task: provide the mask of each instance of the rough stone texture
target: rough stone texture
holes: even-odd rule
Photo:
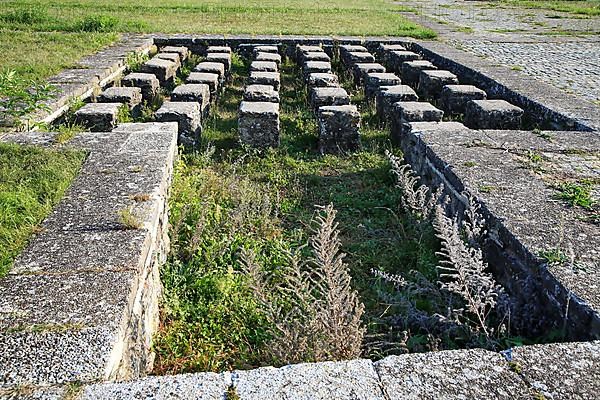
[[[442,90],[439,103],[441,108],[448,114],[464,114],[465,112],[467,102],[471,100],[483,100],[487,99],[487,94],[482,90],[472,85],[447,85],[442,88]]]
[[[281,56],[277,53],[258,52],[260,53],[257,53],[254,60],[256,61],[260,61],[273,62],[277,64],[278,67],[280,65],[282,60]]]
[[[412,88],[406,85],[397,85],[395,86],[382,86],[377,93],[376,100],[376,109],[379,116],[382,120],[387,120],[390,118],[391,108],[394,103],[399,102],[409,102],[418,100],[418,96]]]
[[[225,66],[223,63],[207,62],[201,62],[194,68],[194,72],[209,73],[213,73],[218,75],[220,80],[224,78],[225,72]]]
[[[279,104],[270,102],[256,102],[242,101],[240,105],[238,120],[238,127],[241,142],[254,147],[264,148],[265,147],[275,147],[279,146]]]
[[[472,100],[466,103],[465,112],[465,125],[475,129],[519,129],[521,125],[521,120],[523,113],[522,109],[503,100]]]
[[[307,76],[307,85],[310,87],[338,87],[340,86],[337,75],[330,73],[312,73]]]
[[[344,105],[340,106],[326,106],[318,108],[319,142],[318,146],[320,154],[331,153],[343,153],[351,151],[357,151],[360,147],[360,114],[356,106],[352,105]]]
[[[380,43],[378,47],[377,48],[377,54],[379,59],[382,61],[386,53],[393,51],[405,51],[407,50],[405,46],[400,44],[396,44]]]
[[[201,114],[199,102],[165,102],[155,113],[156,120],[159,122],[177,122],[178,126],[178,143],[188,146],[194,146],[198,143],[202,129],[201,122]]]
[[[445,85],[459,85],[458,77],[449,71],[443,70],[423,70],[420,74],[418,88],[419,95],[426,99],[435,99],[440,96],[442,89]]]
[[[164,84],[172,81],[176,75],[178,69],[178,65],[174,62],[167,60],[157,58],[153,58],[142,65],[141,70],[143,73],[147,73],[154,74],[162,84]]]
[[[402,64],[405,62],[419,60],[422,58],[419,54],[409,51],[392,51],[385,54],[384,60],[384,64],[392,71],[396,73],[400,74],[402,70]]]
[[[302,61],[303,54],[309,53],[318,52],[324,53],[322,47],[314,45],[302,45],[298,44],[296,47],[296,60],[300,62]]]
[[[260,72],[254,71],[250,73],[248,81],[249,85],[257,84],[264,85],[270,85],[274,87],[278,91],[280,87],[280,74],[277,72]]]
[[[435,70],[438,68],[429,61],[425,60],[416,60],[414,61],[409,61],[402,63],[401,70],[401,77],[403,82],[408,85],[415,87],[418,85],[420,77],[421,71],[428,70]]]
[[[351,66],[358,63],[375,63],[375,57],[371,54],[367,52],[345,52],[344,62],[346,66]]]
[[[506,399],[524,398],[529,393],[529,389],[516,373],[511,372],[502,355],[484,350],[476,349],[471,350],[445,351],[397,356],[391,356],[375,363],[375,367],[389,400],[396,400],[412,399],[416,400],[427,399]]]
[[[385,398],[381,390],[379,379],[370,360],[355,360],[340,362],[325,362],[313,364],[301,364],[291,365],[280,368],[267,367],[248,371],[235,371],[233,379],[236,390],[241,400],[251,400],[260,399],[264,400],[279,399],[312,400],[384,400]]]
[[[308,61],[304,63],[303,68],[304,75],[307,76],[312,73],[332,73],[332,67],[330,62],[320,61]]]
[[[277,46],[263,45],[258,45],[260,46],[255,46],[253,50],[254,54],[256,55],[259,53],[265,53],[278,54],[279,50]]]
[[[348,54],[352,52],[358,53],[362,52],[363,53],[368,53],[368,49],[361,45],[346,44],[348,45],[340,45],[339,48],[340,57],[343,63],[344,62],[347,66],[348,64]]]
[[[181,62],[180,55],[177,53],[164,53],[160,52],[162,53],[157,53],[154,57],[154,58],[167,60],[173,62],[178,65],[176,66],[178,70],[181,66]]]
[[[443,111],[438,109],[429,103],[425,102],[407,101],[409,102],[398,102],[393,104],[394,112],[398,114],[401,119],[408,122],[433,121],[441,121],[443,115]]]
[[[142,95],[141,88],[135,87],[113,87],[106,89],[98,96],[97,101],[101,103],[122,103],[128,105],[130,109],[134,109],[139,106],[142,101]]]
[[[346,91],[346,90],[340,87],[315,87],[310,90],[310,104],[313,110],[317,111],[320,107],[324,106],[341,105],[346,105],[350,104],[350,97]]]
[[[213,100],[218,90],[219,86],[219,75],[214,73],[191,72],[187,78],[185,83],[194,84],[205,84],[209,86],[211,96],[211,100]]]
[[[354,80],[356,85],[360,85],[363,81],[366,74],[370,72],[384,73],[387,71],[383,65],[376,63],[356,63],[353,68]]]
[[[8,276],[0,280],[0,386],[5,390],[32,385],[53,385],[76,381],[85,382],[136,377],[147,372],[152,365],[151,340],[158,325],[158,303],[161,289],[157,266],[165,261],[168,244],[166,200],[176,153],[176,127],[172,124],[122,124],[113,133],[80,133],[68,145],[89,151],[80,173],[56,208],[44,222],[41,230],[17,259]],[[118,212],[129,206],[140,223],[140,229],[123,229]],[[149,194],[149,201],[137,203],[131,200],[132,195],[141,193]]]
[[[232,52],[231,47],[227,46],[208,46],[207,51],[207,53],[222,53],[231,54]]]
[[[253,72],[277,72],[278,68],[277,63],[269,61],[253,61],[250,65],[250,71]]]
[[[371,73],[366,73],[364,77],[365,81],[365,94],[368,99],[373,99],[381,86],[393,86],[401,84],[401,80],[397,76],[392,73],[387,73],[369,72]]]
[[[184,84],[177,87],[172,91],[171,98],[171,102],[196,102],[199,104],[201,116],[206,116],[208,112],[210,101],[210,89],[208,85],[204,84]]]
[[[95,132],[110,131],[117,125],[117,117],[119,109],[122,105],[121,103],[88,103],[75,112],[76,122]]]
[[[263,102],[270,102],[279,103],[280,99],[279,94],[272,86],[268,85],[250,85],[246,87],[243,97],[244,101]]]
[[[205,59],[206,62],[223,63],[226,74],[231,68],[231,54],[225,53],[208,53]]]
[[[102,383],[86,386],[79,400],[112,400],[116,399],[129,400],[141,399],[170,400],[223,400],[228,388],[231,384],[231,379],[228,373],[209,373],[182,374],[171,376],[154,376],[131,382],[115,383]]]
[[[187,59],[189,55],[189,50],[187,47],[183,46],[166,46],[159,50],[163,53],[175,53],[179,55],[180,61],[183,61]]]
[[[316,51],[318,52],[312,51],[314,52],[309,52],[301,53],[300,59],[300,63],[304,63],[310,61],[316,61],[331,62],[331,59],[329,55],[323,51]]]
[[[147,101],[151,101],[157,94],[160,86],[160,82],[154,74],[144,73],[131,73],[123,78],[121,81],[121,84],[126,87],[139,87],[141,90],[143,99]]]

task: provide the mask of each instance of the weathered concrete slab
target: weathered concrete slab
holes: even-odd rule
[[[253,400],[257,399],[268,400],[272,399],[323,400],[335,399],[340,400],[384,400],[385,398],[381,390],[378,376],[370,360],[355,360],[342,362],[327,362],[312,364],[301,364],[291,365],[280,368],[267,367],[248,371],[235,371],[233,379],[235,388],[241,400]]]

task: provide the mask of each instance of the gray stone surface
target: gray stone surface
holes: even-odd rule
[[[275,90],[273,86],[267,85],[250,85],[245,88],[243,98],[245,101],[262,102],[270,102],[279,103],[280,100],[278,91]]]
[[[323,106],[318,109],[317,117],[319,129],[319,136],[318,147],[321,154],[331,153],[335,154],[355,151],[360,148],[360,125],[361,119],[357,107],[353,105],[344,105],[340,106]]]
[[[211,96],[211,100],[213,100],[219,88],[219,75],[215,73],[191,72],[187,78],[185,83],[194,84],[205,84],[209,86]]]
[[[302,62],[302,60],[303,54],[307,53],[318,52],[324,52],[321,46],[313,45],[302,45],[298,44],[297,46],[296,44],[296,57],[297,61]]]
[[[346,105],[350,104],[350,97],[346,91],[346,90],[340,87],[315,87],[310,90],[310,104],[312,109],[316,112],[319,108],[323,106],[342,105]]]
[[[523,110],[520,108],[509,103],[504,100],[472,100],[466,103],[465,112],[465,125],[475,129],[520,129]]]
[[[365,52],[345,52],[344,63],[349,67],[355,64],[360,63],[375,63],[375,57],[371,53]]]
[[[223,400],[231,381],[229,374],[224,372],[220,374],[207,372],[195,374],[182,374],[171,376],[154,376],[131,382],[113,383],[102,383],[86,386],[79,400],[112,400],[116,399],[129,400],[139,399],[172,400]]]
[[[210,87],[206,84],[184,84],[176,87],[171,94],[171,102],[197,102],[200,108],[201,117],[207,115],[210,102]]]
[[[431,104],[426,102],[420,102],[410,101],[408,102],[398,102],[393,104],[393,112],[399,116],[399,118],[407,122],[436,121],[441,121],[443,115],[443,111],[438,109]]]
[[[66,388],[54,386],[44,386],[42,387],[21,387],[5,389],[0,388],[0,399],[5,400],[65,400],[69,394]]]
[[[364,75],[365,85],[365,96],[369,99],[374,99],[381,86],[393,86],[402,84],[400,78],[392,73],[369,72]]]
[[[415,60],[413,61],[409,61],[402,63],[401,68],[401,77],[403,82],[408,85],[415,87],[418,85],[421,71],[426,70],[434,70],[438,68],[429,61],[427,60]]]
[[[231,54],[232,52],[231,47],[227,46],[208,46],[207,49],[207,53],[222,53]]]
[[[422,58],[419,54],[409,51],[391,51],[386,53],[384,59],[384,63],[388,69],[396,73],[400,74],[402,70],[402,65],[404,62],[411,61],[419,60]]]
[[[418,86],[417,90],[420,96],[421,96],[425,99],[436,99],[440,96],[442,89],[445,85],[458,85],[459,83],[457,76],[449,71],[443,70],[423,70],[420,74]]]
[[[417,101],[418,97],[415,91],[410,86],[404,85],[396,85],[394,86],[381,86],[376,96],[376,107],[377,113],[381,119],[385,121],[390,119],[390,115],[393,104],[397,102],[404,102]]]
[[[258,52],[260,53],[257,53],[254,60],[256,61],[260,61],[275,62],[278,66],[280,65],[282,60],[281,56],[277,53]]]
[[[142,101],[142,95],[141,88],[137,87],[113,87],[105,89],[98,97],[97,101],[101,103],[122,103],[128,105],[132,109],[136,108]]]
[[[277,72],[278,68],[277,63],[270,61],[253,61],[250,65],[250,71],[255,72]]]
[[[177,122],[178,126],[178,143],[188,146],[194,146],[198,143],[202,129],[201,122],[201,112],[199,103],[195,102],[165,102],[155,113],[156,120],[159,122]]]
[[[173,81],[179,67],[179,65],[174,62],[167,60],[157,58],[153,58],[142,65],[141,70],[144,73],[149,73],[155,75],[162,84]]]
[[[225,53],[220,53],[216,52],[218,53],[209,53],[206,55],[205,62],[223,63],[226,74],[231,68],[231,54]]]
[[[159,52],[153,57],[158,59],[162,59],[174,62],[176,65],[177,63],[177,68],[178,70],[181,66],[181,61],[180,54],[176,53],[165,53]]]
[[[308,61],[316,61],[331,62],[331,59],[329,55],[323,51],[311,51],[313,52],[309,52],[301,53],[300,63],[304,63]]]
[[[267,367],[249,371],[235,371],[234,376],[234,385],[241,400],[251,400],[260,399],[264,400],[279,399],[314,400],[384,400],[385,398],[381,390],[379,379],[370,360],[355,360],[340,362],[327,362],[312,364],[301,364],[291,365],[280,368]]]
[[[412,399],[416,400],[435,399],[505,399],[526,398],[530,390],[516,373],[511,372],[502,355],[484,350],[476,349],[471,350],[445,351],[397,356],[391,356],[375,363],[375,367],[389,400],[397,400]]]
[[[179,55],[181,61],[183,61],[187,59],[189,55],[189,50],[187,47],[183,46],[165,46],[160,49],[161,52],[166,53],[175,53]]]
[[[75,112],[76,122],[93,131],[101,132],[102,131],[110,131],[117,125],[117,117],[120,107],[124,105],[120,103],[88,103]]]
[[[307,85],[310,87],[338,87],[340,86],[337,75],[330,73],[312,73],[307,76]]]
[[[270,102],[256,102],[242,101],[240,105],[238,117],[238,127],[241,142],[248,145],[261,148],[268,147],[275,147],[279,146],[279,104]]]
[[[378,53],[380,59],[382,59],[385,54],[392,51],[405,51],[407,50],[405,46],[398,44],[397,44],[380,43],[377,49],[377,55]]]
[[[361,45],[349,44],[339,45],[339,50],[342,57],[344,57],[344,54],[346,54],[350,52],[368,52],[367,48]]]
[[[126,76],[121,80],[121,84],[126,87],[139,87],[141,90],[143,99],[147,101],[151,101],[157,95],[160,86],[160,82],[154,74],[144,73],[131,73]]]
[[[259,45],[254,47],[253,51],[255,55],[262,52],[263,53],[279,54],[279,50],[277,46],[269,45]]]
[[[201,62],[194,68],[194,72],[209,73],[213,73],[218,75],[219,79],[223,79],[225,75],[225,65],[221,63],[209,62]]]
[[[332,73],[332,67],[330,62],[320,61],[306,61],[303,65],[303,70],[305,77],[312,73]]]
[[[380,64],[376,63],[358,63],[353,66],[354,81],[356,85],[360,85],[363,82],[365,74],[372,72],[384,73],[386,70],[384,66]]]
[[[464,114],[465,112],[467,102],[471,100],[483,100],[487,99],[487,94],[482,90],[472,85],[447,85],[442,88],[439,103],[440,107],[448,114]]]
[[[279,90],[280,86],[280,74],[277,72],[262,72],[254,71],[249,74],[248,84],[251,85],[256,84],[265,85],[269,85],[274,86],[275,90]]]

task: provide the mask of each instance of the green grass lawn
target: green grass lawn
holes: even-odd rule
[[[0,143],[0,276],[4,275],[10,267],[14,259],[24,247],[33,233],[37,230],[39,225],[61,198],[73,179],[76,175],[84,158],[84,153],[73,151],[60,151],[27,146],[22,146]]]
[[[600,0],[589,0],[585,1],[569,0],[560,1],[534,0],[502,0],[506,3],[526,8],[535,8],[554,11],[565,12],[579,15],[592,16],[600,16]]]

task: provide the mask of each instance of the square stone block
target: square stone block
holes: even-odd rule
[[[177,63],[177,68],[178,70],[181,66],[181,62],[180,55],[177,53],[166,53],[160,52],[162,53],[158,53],[153,57],[155,58],[162,59],[174,62],[176,65]]]
[[[258,52],[255,56],[255,61],[260,61],[273,62],[277,64],[279,67],[282,61],[281,55],[277,53]]]
[[[420,73],[418,88],[419,94],[425,99],[433,99],[438,98],[441,93],[443,86],[448,85],[455,85],[459,84],[457,76],[446,70],[425,70]]]
[[[218,62],[207,62],[205,61],[200,63],[194,68],[194,72],[209,73],[213,73],[218,75],[220,80],[224,79],[225,71],[225,64]]]
[[[252,71],[249,76],[248,83],[250,85],[256,84],[265,85],[269,85],[274,87],[274,89],[278,91],[280,87],[280,74],[277,72],[266,72]]]
[[[349,67],[355,64],[360,63],[375,63],[375,57],[371,53],[365,52],[349,52],[345,54],[343,61],[345,65]]]
[[[180,58],[180,61],[183,61],[188,58],[189,54],[189,50],[187,47],[183,46],[166,46],[159,50],[163,53],[175,53],[179,54]]]
[[[228,72],[231,68],[232,61],[231,60],[231,55],[227,53],[208,53],[205,59],[206,62],[222,63],[223,64],[225,68],[225,72]]]
[[[408,50],[402,45],[398,44],[388,44],[382,43],[378,46],[377,53],[382,59],[386,53],[393,51],[404,51]]]
[[[521,121],[524,110],[504,100],[471,100],[466,104],[464,124],[472,129],[497,129],[518,130],[521,126]]]
[[[484,100],[488,98],[486,92],[472,85],[447,85],[442,88],[440,99],[440,106],[446,113],[455,115],[458,114],[464,114],[465,112],[467,102],[471,100]]]
[[[323,106],[318,109],[319,141],[318,147],[321,154],[330,153],[343,153],[351,151],[357,151],[360,147],[360,114],[355,105],[342,105],[340,106]]]
[[[310,87],[338,87],[340,86],[337,75],[330,73],[310,73],[307,78],[307,85]]]
[[[370,72],[364,75],[365,83],[365,94],[368,99],[373,99],[381,86],[395,86],[401,84],[401,80],[397,76],[392,73],[386,73]]]
[[[238,127],[241,142],[254,147],[264,148],[267,147],[275,147],[279,146],[279,132],[280,128],[279,117],[279,104],[271,102],[259,102],[241,101],[238,117]]]
[[[251,72],[255,71],[260,72],[277,72],[278,70],[277,64],[275,62],[265,61],[253,61],[250,65],[250,70]]]
[[[296,59],[301,62],[303,54],[311,52],[324,52],[324,51],[321,46],[313,45],[297,45],[296,48]]]
[[[412,61],[421,59],[420,55],[416,53],[408,51],[390,51],[385,54],[384,60],[387,67],[391,70],[397,73],[401,73],[401,68],[403,63],[407,61]]]
[[[410,102],[418,100],[418,96],[412,88],[406,85],[398,85],[394,86],[381,86],[376,96],[376,108],[378,114],[382,120],[389,120],[392,104],[399,102]]]
[[[305,63],[309,61],[317,61],[330,62],[331,60],[330,56],[326,53],[323,51],[320,51],[316,52],[310,52],[302,53],[300,57],[300,61],[301,63]]]
[[[122,78],[121,82],[122,86],[129,87],[138,87],[141,89],[142,95],[143,100],[150,101],[156,96],[157,96],[160,85],[160,82],[154,74],[144,73],[132,73]]]
[[[275,90],[273,86],[269,85],[250,85],[246,87],[243,97],[244,101],[259,102],[269,102],[280,103],[279,92]]]
[[[142,72],[154,74],[162,84],[173,81],[178,69],[178,64],[174,62],[167,60],[156,58],[154,58],[144,63],[141,68]]]
[[[209,46],[206,51],[208,53],[206,54],[213,53],[221,53],[230,54],[233,52],[232,51],[231,47],[227,46]]]
[[[137,87],[112,87],[104,90],[98,97],[96,102],[103,103],[120,103],[128,105],[131,110],[139,106],[142,101],[142,93],[141,88]]]
[[[364,80],[365,75],[370,72],[384,73],[387,71],[383,65],[376,63],[358,63],[354,65],[353,70],[354,80],[356,85],[360,85]]]
[[[277,46],[271,45],[259,45],[254,47],[253,51],[256,56],[259,53],[264,53],[279,54],[279,50]]]
[[[198,142],[200,138],[201,129],[201,116],[199,103],[195,102],[166,102],[155,112],[156,122],[178,122],[178,143],[187,146],[195,146]]]
[[[443,115],[443,111],[438,109],[431,104],[426,102],[397,102],[392,105],[390,113],[391,129],[392,140],[398,144],[405,133],[410,131],[410,122],[438,122],[442,120]]]
[[[352,52],[368,52],[367,48],[361,45],[356,45],[349,44],[345,45],[340,45],[339,48],[340,55],[343,57],[345,53],[346,54]]]
[[[418,85],[421,71],[428,70],[435,70],[438,68],[430,62],[426,60],[417,60],[413,61],[407,61],[402,63],[401,70],[401,76],[402,80],[405,84],[410,85],[415,87]]]
[[[208,112],[208,108],[210,103],[210,87],[206,84],[184,84],[176,87],[171,94],[171,102],[197,102],[200,108],[201,116],[206,116]]]
[[[120,108],[124,105],[120,103],[88,103],[78,110],[75,113],[76,122],[84,126],[94,132],[110,132],[117,124],[117,116]]]
[[[217,92],[219,85],[219,75],[214,73],[191,72],[187,78],[185,83],[196,84],[208,84],[211,95],[211,100],[214,99],[215,95]]]
[[[346,91],[346,90],[340,87],[313,87],[310,92],[310,103],[313,110],[317,111],[320,107],[325,106],[342,105],[346,105],[350,104],[350,97]]]

